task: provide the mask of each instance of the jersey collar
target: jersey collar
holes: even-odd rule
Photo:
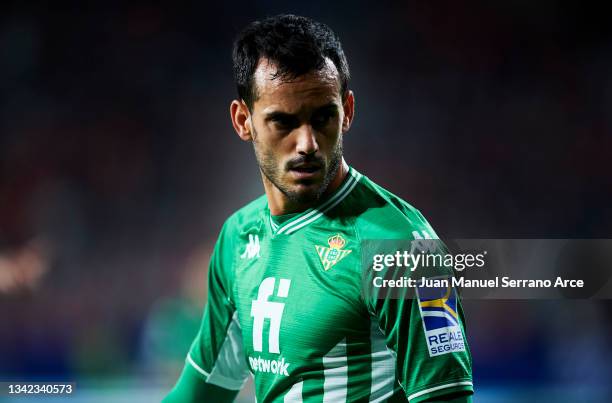
[[[274,235],[285,234],[289,235],[319,219],[324,214],[339,204],[354,188],[363,176],[353,168],[349,166],[349,170],[343,182],[329,198],[316,207],[308,209],[298,214],[279,224],[276,223],[268,209],[268,220],[272,231]]]

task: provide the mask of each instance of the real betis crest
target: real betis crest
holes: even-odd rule
[[[345,257],[352,252],[352,250],[342,249],[346,244],[345,240],[339,233],[328,238],[329,247],[319,246],[321,245],[315,245],[316,250],[323,265],[325,271],[329,270],[333,266]]]

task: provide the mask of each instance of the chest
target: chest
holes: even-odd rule
[[[365,338],[369,333],[368,321],[364,320],[365,310],[361,301],[359,272],[360,256],[356,240],[347,233],[323,234],[306,232],[298,235],[273,237],[264,233],[252,234],[245,238],[246,243],[235,271],[233,294],[243,335],[245,353],[250,357],[271,356],[280,356],[292,362],[322,357],[335,345],[349,334],[354,338],[362,332]],[[248,244],[253,245],[249,253]]]

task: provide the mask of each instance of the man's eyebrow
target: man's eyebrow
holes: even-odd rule
[[[279,111],[271,111],[264,114],[264,121],[268,121],[276,119],[287,119],[296,118],[297,114],[287,112]],[[315,109],[315,112],[323,112],[330,111],[328,112],[336,111],[340,108],[336,103],[332,101]]]
[[[336,102],[331,102],[329,103],[317,108],[316,110],[319,111],[336,111],[340,108],[339,107]]]
[[[274,120],[272,119],[285,118],[283,119],[291,118],[296,116],[295,114],[279,111],[272,111],[270,112],[265,114],[264,120],[267,121]]]

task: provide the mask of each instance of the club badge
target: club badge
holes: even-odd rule
[[[325,271],[327,271],[337,263],[345,257],[352,252],[352,250],[342,249],[346,244],[346,241],[339,233],[328,238],[328,243],[329,247],[319,245],[315,245],[316,250]]]

